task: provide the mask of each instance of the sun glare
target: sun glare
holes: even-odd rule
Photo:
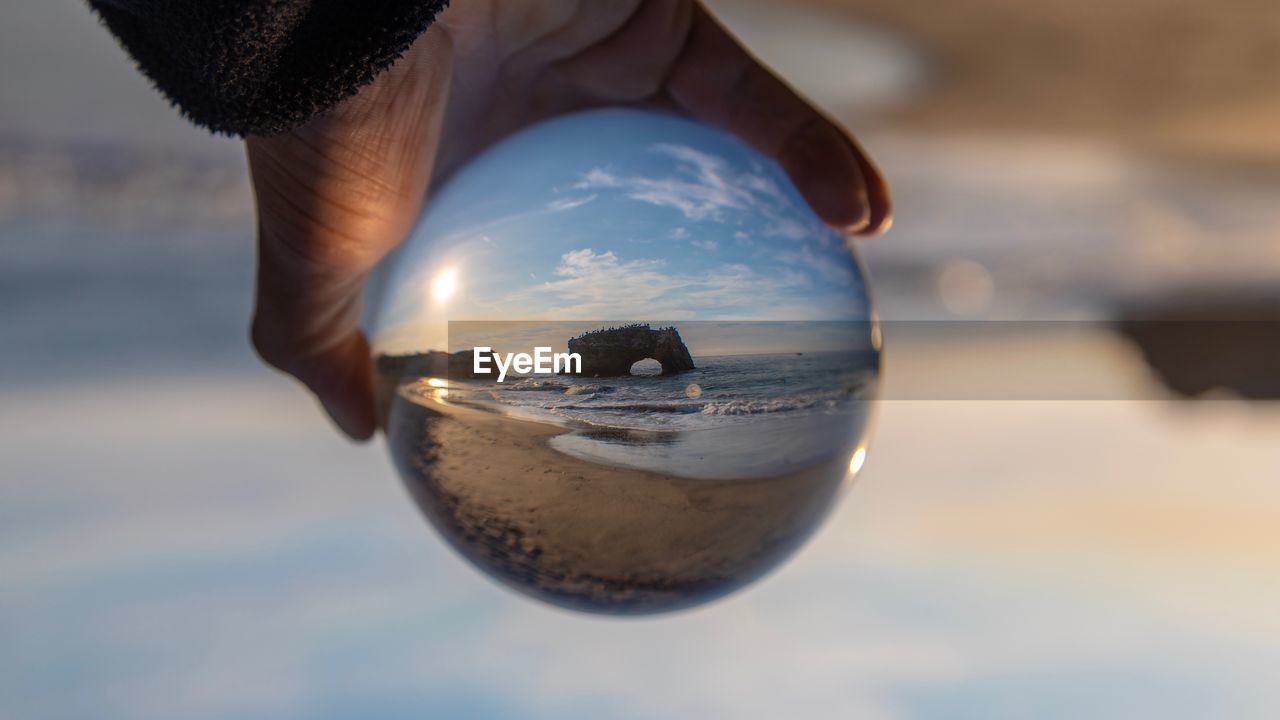
[[[448,269],[438,274],[433,281],[431,288],[431,293],[434,300],[442,303],[446,301],[454,294],[457,284],[456,271],[453,269]]]

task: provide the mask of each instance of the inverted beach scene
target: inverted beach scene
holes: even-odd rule
[[[778,564],[814,529],[864,455],[868,418],[878,385],[879,341],[864,275],[844,237],[821,223],[774,164],[719,130],[667,114],[607,109],[536,126],[495,147],[445,183],[398,254],[382,269],[379,307],[371,325],[380,409],[397,466],[424,513],[465,557],[519,590],[567,607],[604,612],[656,612],[698,604],[740,586]],[[546,367],[515,362],[520,355],[547,359]]]

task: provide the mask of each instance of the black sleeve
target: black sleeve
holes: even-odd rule
[[[297,126],[350,96],[398,58],[448,4],[448,0],[88,0],[89,4],[162,93],[189,119],[216,132],[236,135],[281,133]]]

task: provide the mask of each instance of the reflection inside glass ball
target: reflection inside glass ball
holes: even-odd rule
[[[394,462],[426,517],[458,551],[491,576],[526,594],[567,608],[606,613],[653,613],[689,607],[722,596],[776,567],[816,529],[840,490],[864,462],[868,416],[878,383],[879,351],[864,274],[844,239],[817,219],[776,165],[721,131],[676,116],[616,108],[568,116],[530,128],[492,148],[453,176],[433,198],[417,228],[383,270],[381,298],[372,328],[380,409]]]

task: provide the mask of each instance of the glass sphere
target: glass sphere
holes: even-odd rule
[[[868,418],[879,378],[879,340],[864,274],[845,237],[821,223],[776,164],[721,130],[670,114],[611,108],[562,117],[531,127],[501,142],[458,171],[433,197],[414,232],[381,270],[379,298],[371,327],[380,410],[394,463],[427,519],[459,552],[488,574],[523,593],[567,608],[604,613],[651,613],[691,607],[737,589],[780,564],[810,535],[864,460]]]

